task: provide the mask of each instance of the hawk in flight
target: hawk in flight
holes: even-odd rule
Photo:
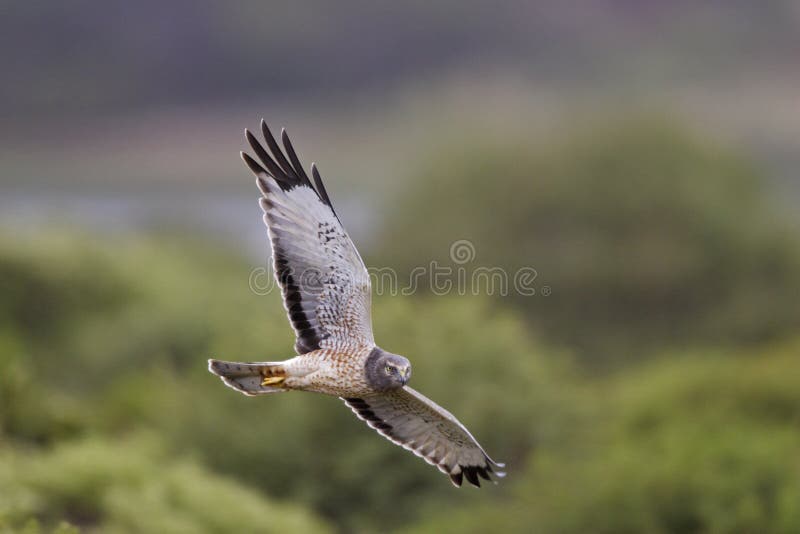
[[[226,385],[248,396],[297,390],[316,392],[340,397],[355,414],[383,436],[421,457],[449,476],[454,485],[460,486],[464,478],[473,485],[480,486],[480,477],[491,481],[491,474],[503,466],[490,458],[464,426],[450,413],[407,385],[411,374],[410,362],[405,357],[385,351],[376,345],[372,334],[370,277],[359,254],[338,218],[315,165],[311,164],[311,180],[305,172],[285,131],[281,132],[283,151],[262,119],[261,128],[269,153],[249,130],[244,132],[257,160],[244,152],[240,155],[254,175],[261,194],[260,202],[272,247],[272,259],[276,278],[282,289],[283,302],[296,337],[295,350],[298,356],[279,362],[243,363],[209,360],[209,370],[220,377]]]

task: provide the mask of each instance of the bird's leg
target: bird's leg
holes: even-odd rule
[[[262,369],[262,374],[263,378],[261,382],[261,386],[265,386],[280,387],[286,379],[286,371],[280,366],[269,366]]]
[[[271,376],[269,377],[264,377],[261,383],[262,386],[277,386],[281,385],[284,381],[286,377],[280,376]]]

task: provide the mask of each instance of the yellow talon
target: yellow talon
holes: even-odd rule
[[[272,377],[266,377],[262,380],[261,385],[264,386],[278,386],[284,382],[285,377],[278,377],[274,376]]]

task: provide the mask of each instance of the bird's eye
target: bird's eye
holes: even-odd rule
[[[385,370],[387,374],[391,374],[392,372],[392,367],[389,365],[388,364],[385,368]]]

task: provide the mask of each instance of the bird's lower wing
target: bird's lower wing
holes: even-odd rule
[[[505,475],[493,468],[504,466],[490,458],[468,431],[452,414],[418,392],[408,387],[357,398],[342,398],[357,416],[386,438],[418,455],[450,477],[454,485],[460,486],[464,477],[473,485],[480,487],[480,477],[491,481],[491,472],[501,477]]]

